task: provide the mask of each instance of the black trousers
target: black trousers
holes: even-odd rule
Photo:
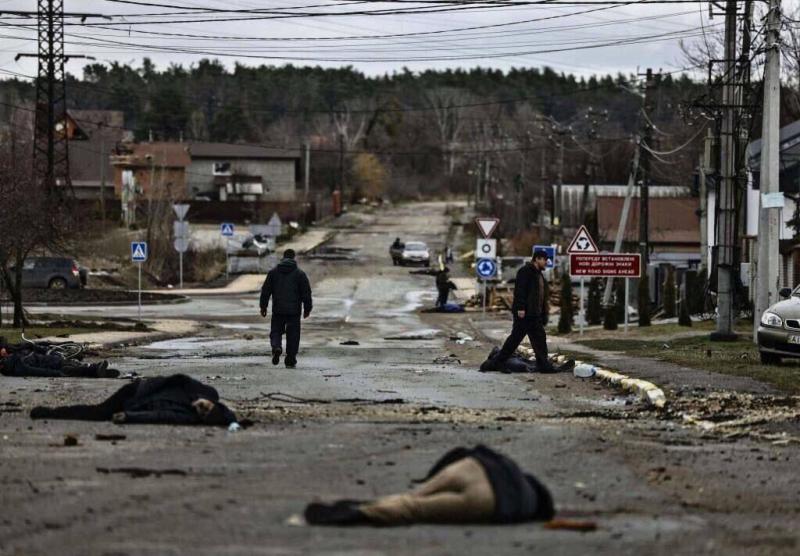
[[[550,367],[546,341],[546,334],[544,326],[544,319],[540,316],[535,316],[520,318],[514,312],[513,319],[513,325],[511,333],[506,340],[497,356],[497,360],[503,362],[509,358],[519,346],[527,334],[535,354],[538,369],[545,369]]]
[[[65,406],[53,408],[35,408],[30,415],[34,418],[42,418],[76,420],[95,421],[109,421],[115,413],[123,412],[125,402],[136,394],[138,383],[132,382],[122,387],[115,393],[107,399],[99,404],[93,405],[83,405]]]
[[[442,288],[438,290],[438,297],[436,303],[436,307],[442,307],[447,303],[449,295],[449,288]]]
[[[286,335],[286,362],[291,363],[295,362],[299,349],[301,334],[301,315],[284,315],[272,313],[270,337],[272,350],[282,347],[283,336]]]

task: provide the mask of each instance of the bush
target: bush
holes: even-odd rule
[[[638,294],[638,302],[639,324],[640,327],[647,327],[651,326],[651,312],[649,292],[649,276],[645,274],[639,279]]]
[[[572,286],[570,277],[568,272],[564,272],[562,276],[561,307],[561,312],[558,325],[558,332],[561,334],[567,334],[571,332],[573,323],[572,298]]]
[[[663,305],[663,314],[664,318],[674,318],[676,315],[676,289],[674,268],[670,265],[667,269],[667,276],[665,281],[663,294],[664,298]]]
[[[599,325],[602,321],[602,299],[601,283],[600,279],[591,279],[589,283],[588,305],[587,316],[587,321],[589,325]]]

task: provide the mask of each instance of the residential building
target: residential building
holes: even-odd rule
[[[187,171],[187,199],[231,201],[295,201],[300,171],[301,153],[300,149],[280,149],[263,147],[256,145],[234,144],[207,142],[193,142],[187,144],[187,151],[191,159],[190,165]]]
[[[68,112],[66,120],[71,181],[74,194],[77,199],[99,200],[103,195],[108,202],[114,200],[114,170],[110,156],[115,151],[117,144],[129,138],[130,133],[124,129],[124,113],[120,111],[91,111],[73,110]]]

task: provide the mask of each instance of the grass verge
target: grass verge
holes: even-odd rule
[[[787,360],[780,365],[762,365],[756,347],[748,337],[743,337],[736,342],[711,342],[706,335],[670,340],[668,342],[625,339],[604,339],[582,340],[577,343],[599,350],[621,352],[634,357],[655,359],[686,367],[728,375],[747,377],[769,384],[789,394],[800,394],[800,360]]]

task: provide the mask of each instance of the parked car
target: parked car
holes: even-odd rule
[[[30,257],[24,261],[22,271],[22,283],[25,288],[43,288],[56,289],[81,288],[87,286],[88,276],[88,270],[80,267],[74,259],[58,257]],[[10,268],[12,277],[15,268],[13,264]]]
[[[410,264],[421,264],[426,267],[430,267],[430,251],[424,242],[407,242],[403,249],[400,261],[400,265],[403,266]]]
[[[785,299],[768,308],[762,316],[757,332],[758,346],[761,362],[765,364],[779,364],[782,357],[800,357],[800,285],[793,290],[789,288],[782,288],[778,294]]]

